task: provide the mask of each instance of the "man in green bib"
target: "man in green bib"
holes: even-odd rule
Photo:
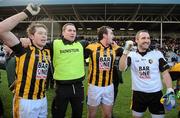
[[[51,45],[51,52],[53,65],[54,69],[54,73],[53,76],[56,82],[56,95],[53,101],[52,108],[52,117],[55,118],[64,118],[67,109],[68,103],[70,103],[72,108],[72,118],[81,118],[82,116],[83,107],[84,95],[84,87],[82,82],[84,79],[85,72],[84,69],[84,50],[87,44],[86,42],[80,42],[75,40],[76,36],[76,29],[73,23],[68,23],[64,25],[62,29],[62,33],[63,37],[60,39],[55,39]]]

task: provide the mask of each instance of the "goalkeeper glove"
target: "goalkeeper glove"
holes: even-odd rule
[[[40,7],[38,5],[31,3],[29,3],[26,8],[26,9],[22,11],[29,17],[36,15],[40,12]]]
[[[172,88],[168,88],[166,94],[162,96],[161,100],[160,101],[164,106],[166,110],[170,111],[171,110],[173,109],[171,108],[175,108],[176,104],[174,90]]]
[[[129,40],[130,41],[126,41],[124,49],[123,54],[127,54],[126,55],[129,53],[133,46],[133,41]]]

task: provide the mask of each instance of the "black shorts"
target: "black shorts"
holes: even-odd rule
[[[133,91],[132,109],[133,110],[137,112],[145,112],[147,108],[148,108],[151,113],[154,114],[158,115],[163,114],[165,114],[165,112],[163,104],[160,103],[160,100],[163,95],[162,91],[151,93],[146,93],[138,91]]]
[[[0,97],[0,118],[1,118],[1,116],[3,116],[4,109],[3,108],[3,104],[1,99]]]

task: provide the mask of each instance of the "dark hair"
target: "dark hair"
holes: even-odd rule
[[[136,34],[135,39],[138,39],[140,33],[145,32],[149,34],[148,30],[139,30]]]
[[[103,26],[99,28],[98,29],[97,33],[98,35],[98,39],[99,41],[103,39],[103,34],[107,34],[108,33],[107,29],[111,29],[111,27],[107,26]]]

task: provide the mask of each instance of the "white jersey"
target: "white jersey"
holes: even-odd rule
[[[137,52],[130,52],[128,56],[129,57],[131,58],[130,68],[131,70],[132,86],[132,90],[144,92],[148,93],[160,91],[162,88],[162,84],[159,67],[159,59],[161,58],[165,59],[164,58],[163,54],[160,51],[154,50],[148,52],[143,56],[136,51]]]

